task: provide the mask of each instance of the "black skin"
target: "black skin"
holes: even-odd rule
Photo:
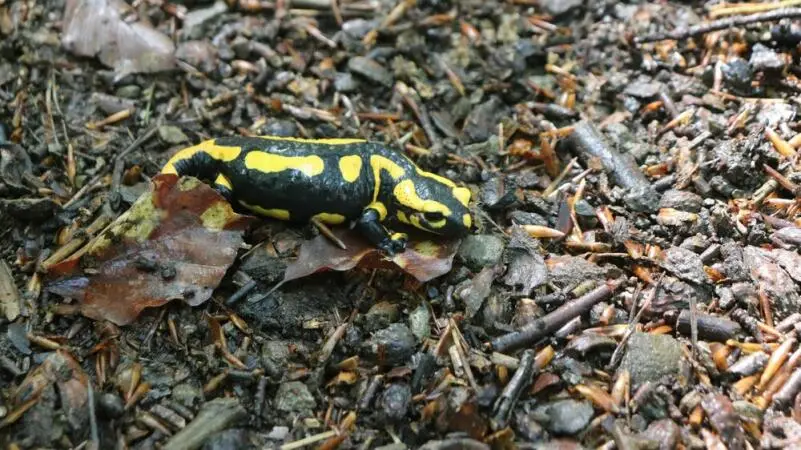
[[[233,205],[241,201],[268,209],[284,209],[290,211],[290,222],[307,223],[314,214],[322,212],[339,214],[354,222],[357,229],[376,247],[391,255],[403,252],[408,242],[405,237],[391,235],[381,222],[379,211],[369,207],[375,188],[375,178],[369,161],[371,155],[380,155],[400,166],[414,183],[420,196],[447,203],[451,209],[461,214],[468,210],[450,197],[450,189],[417,175],[415,166],[409,159],[380,144],[367,142],[342,145],[327,145],[244,137],[216,138],[215,145],[241,148],[241,154],[232,161],[226,162],[215,159],[207,152],[197,152],[192,157],[174,162],[176,173],[213,181],[222,173],[234,188],[214,183],[214,188]],[[245,164],[246,155],[253,151],[263,151],[287,157],[317,155],[324,160],[323,172],[313,177],[308,177],[295,170],[268,173],[247,168]],[[394,201],[393,189],[395,184],[385,170],[381,175],[378,200],[386,206],[390,218],[395,217],[395,211],[404,208]],[[361,155],[362,163],[358,178],[352,182],[345,181],[339,169],[339,157]],[[449,221],[442,234],[457,235],[467,231]]]

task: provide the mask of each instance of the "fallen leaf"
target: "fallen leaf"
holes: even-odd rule
[[[10,267],[5,261],[0,259],[0,315],[3,315],[9,322],[13,322],[20,314],[20,299],[18,290],[15,284]]]
[[[136,11],[122,0],[67,0],[65,7],[62,43],[65,49],[79,56],[96,57],[105,65],[115,69],[117,78],[133,73],[147,73],[171,70],[176,67],[174,54],[175,46],[171,39],[145,22],[127,20],[136,15]]]
[[[53,266],[47,274],[47,291],[78,300],[80,312],[90,318],[108,320],[118,325],[124,325],[133,321],[144,308],[160,306],[174,299],[182,299],[192,306],[200,305],[209,298],[235,259],[246,228],[257,219],[235,213],[228,202],[209,186],[194,178],[163,174],[153,178],[151,191],[142,195],[129,210],[70,258]]]
[[[458,248],[459,240],[444,242],[437,242],[426,240],[411,242],[405,251],[388,258],[355,231],[345,228],[336,228],[331,231],[346,247],[345,251],[338,247],[322,234],[313,239],[305,241],[301,246],[298,258],[289,265],[284,274],[284,278],[273,290],[289,281],[328,270],[347,271],[359,265],[364,267],[387,268],[398,267],[421,282],[426,282],[449,272],[452,266],[453,258]]]
[[[61,416],[66,418],[72,429],[80,429],[87,425],[88,417],[88,385],[90,381],[88,376],[82,369],[80,365],[70,353],[64,350],[57,350],[46,357],[40,365],[31,370],[20,384],[12,393],[10,400],[11,405],[14,409],[8,416],[18,420],[24,417],[31,423],[20,423],[21,427],[42,431],[46,425],[41,424],[41,419],[52,416],[48,411],[37,411],[38,408],[49,409],[58,403]],[[39,402],[43,397],[56,395],[57,399]]]

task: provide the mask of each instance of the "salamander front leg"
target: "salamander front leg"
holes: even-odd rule
[[[364,236],[374,245],[378,248],[386,252],[391,256],[404,251],[407,243],[406,235],[400,234],[390,235],[381,223],[379,213],[375,209],[366,208],[357,222],[357,227]]]
[[[230,204],[233,199],[233,191],[232,186],[230,182],[226,177],[221,174],[219,174],[215,180],[213,186],[214,190],[221,194]]]

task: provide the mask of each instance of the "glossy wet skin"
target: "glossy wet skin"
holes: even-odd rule
[[[203,142],[179,152],[166,164],[162,172],[196,176],[213,181],[215,188],[231,200],[263,216],[302,223],[314,219],[329,224],[338,224],[356,220],[370,240],[380,247],[403,247],[405,243],[389,242],[395,239],[380,223],[398,221],[427,232],[445,236],[461,236],[469,232],[473,222],[468,209],[470,191],[446,178],[421,170],[408,158],[380,144],[354,139],[313,140],[269,137],[226,137]]]

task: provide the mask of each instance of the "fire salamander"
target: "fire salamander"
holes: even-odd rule
[[[178,152],[164,166],[162,173],[193,176],[213,183],[214,188],[230,202],[239,204],[261,216],[301,223],[316,219],[328,225],[352,222],[371,243],[391,255],[404,251],[407,240],[406,234],[388,232],[383,222],[397,221],[431,233],[459,238],[472,228],[472,219],[468,209],[471,193],[467,188],[458,186],[447,178],[422,170],[407,157],[381,144],[359,139],[304,139],[265,136],[261,137],[223,137],[206,141]]]

